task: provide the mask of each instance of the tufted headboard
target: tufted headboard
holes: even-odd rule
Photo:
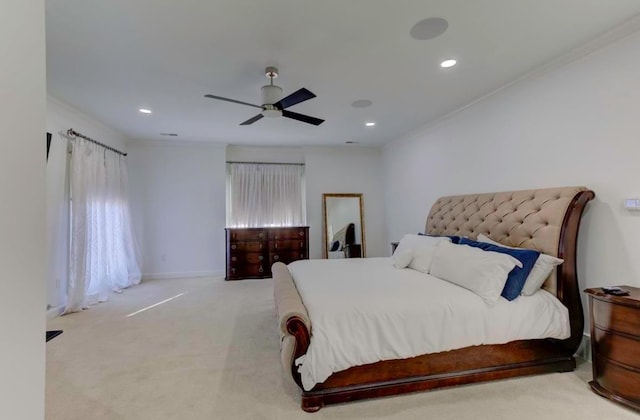
[[[571,355],[578,347],[582,338],[584,323],[584,319],[576,266],[578,232],[582,215],[587,203],[596,196],[594,192],[583,187],[562,187],[554,188],[452,196],[439,198],[433,205],[427,218],[425,234],[467,236],[475,239],[481,233],[505,245],[529,248],[564,259],[564,263],[555,269],[542,287],[552,293],[568,308],[572,335],[562,343]]]
[[[580,217],[585,204],[594,197],[594,193],[584,187],[562,187],[555,188],[450,196],[440,198],[433,204],[427,219],[425,233],[431,234],[465,236],[476,239],[478,234],[483,234],[494,240],[509,246],[528,248],[565,259],[565,263],[561,267],[566,273],[568,269],[575,274],[575,260],[577,233]],[[542,287],[557,296],[563,292],[559,287],[555,269]],[[569,226],[572,217],[577,218],[574,222],[575,226]],[[579,202],[583,202],[579,209],[575,209]],[[576,216],[572,216],[576,210],[580,210]]]

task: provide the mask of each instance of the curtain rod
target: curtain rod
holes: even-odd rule
[[[305,166],[305,164],[303,163],[287,163],[267,162],[256,162],[236,161],[226,161],[226,163],[233,164],[250,164],[271,165],[286,165],[301,166]]]
[[[71,128],[69,129],[68,129],[66,133],[68,136],[77,137],[81,138],[110,150],[123,156],[127,156],[127,153],[122,152],[114,148],[97,141],[77,132]]]

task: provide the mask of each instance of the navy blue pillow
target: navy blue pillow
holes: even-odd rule
[[[336,240],[337,241],[334,241],[330,250],[330,252],[338,251],[338,250],[340,246],[340,242]]]
[[[453,244],[459,244],[461,239],[462,239],[461,237],[453,235],[447,235],[451,240]]]
[[[524,286],[526,280],[540,254],[538,251],[526,249],[511,249],[487,243],[479,242],[466,238],[460,238],[459,244],[463,245],[467,245],[485,250],[507,254],[517,259],[522,263],[523,267],[514,267],[508,277],[504,289],[500,295],[510,301],[516,299],[520,294]]]

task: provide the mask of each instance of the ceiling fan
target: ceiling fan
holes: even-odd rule
[[[270,84],[262,87],[262,105],[257,105],[237,100],[209,94],[203,96],[208,98],[221,100],[240,104],[262,109],[261,113],[239,124],[242,125],[249,125],[265,117],[277,117],[282,116],[288,118],[315,125],[320,125],[325,120],[289,111],[288,112],[287,108],[315,97],[317,96],[305,88],[302,88],[286,97],[282,98],[282,88],[273,84],[273,79],[278,76],[278,69],[275,67],[266,67],[265,74],[270,80]]]

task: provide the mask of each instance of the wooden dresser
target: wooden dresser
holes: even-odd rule
[[[226,228],[226,280],[255,279],[271,277],[271,265],[276,262],[282,262],[286,264],[301,259],[308,259],[309,237],[309,229],[306,225],[302,227],[234,228]]]
[[[606,294],[599,288],[584,290],[589,296],[593,379],[589,384],[595,393],[640,411],[640,289],[629,286],[619,286],[630,292],[630,296],[615,296]]]

